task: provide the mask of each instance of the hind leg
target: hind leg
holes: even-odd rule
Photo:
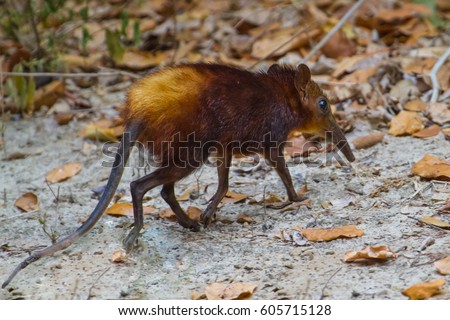
[[[175,214],[180,225],[193,231],[199,231],[200,227],[198,223],[191,219],[184,211],[180,206],[175,196],[174,189],[174,182],[170,182],[172,183],[164,184],[161,193],[162,198],[165,200]]]
[[[132,198],[134,215],[134,226],[124,241],[124,246],[127,251],[131,250],[139,235],[139,233],[143,226],[143,211],[142,200],[145,193],[157,186],[174,183],[176,181],[181,179],[189,174],[193,171],[193,168],[167,167],[159,168],[150,174],[132,182],[131,182],[130,186]],[[187,219],[189,219],[183,212]]]
[[[211,201],[203,213],[202,212],[201,218],[205,226],[209,226],[211,219],[219,204],[226,194],[228,190],[229,176],[229,171],[231,163],[232,156],[232,152],[226,152],[222,154],[218,160],[217,170],[218,174],[218,187],[216,192],[212,198]]]

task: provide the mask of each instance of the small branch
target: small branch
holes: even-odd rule
[[[316,52],[322,48],[325,43],[329,41],[329,40],[342,26],[350,17],[362,4],[365,0],[359,0],[358,2],[353,5],[353,6],[341,19],[330,31],[315,47],[311,50],[305,58],[303,58],[302,63],[303,63],[309,60]]]
[[[449,57],[450,53],[450,46],[449,46],[444,54],[441,56],[433,67],[431,71],[429,76],[430,76],[432,83],[432,95],[430,101],[432,103],[437,102],[439,95],[439,87],[440,89],[439,82],[437,77],[437,73],[448,57]]]
[[[89,300],[93,297],[92,295],[92,291],[97,282],[101,279],[100,278],[104,276],[111,268],[112,267],[108,267],[108,268],[104,270],[94,282],[91,286],[88,292],[88,295],[87,300]]]
[[[38,30],[37,29],[37,25],[35,17],[35,13],[33,9],[32,2],[33,1],[29,0],[27,2],[27,9],[30,16],[31,24],[31,25],[35,39],[37,48],[37,51],[40,55],[43,51],[41,46],[41,42]]]
[[[319,300],[323,300],[325,296],[325,290],[331,280],[343,267],[341,267],[337,269],[330,277],[327,281],[322,289],[321,294],[321,296]]]
[[[352,88],[356,88],[360,87],[360,85],[359,83],[341,82],[332,81],[320,80],[314,80],[317,84],[333,86],[342,86]]]
[[[96,77],[111,76],[124,75],[132,77],[137,79],[142,76],[138,75],[124,71],[112,71],[114,72],[109,72],[87,73],[69,73],[47,72],[32,72],[28,73],[26,72],[0,72],[0,76],[18,76],[31,77],[38,76],[59,77],[67,78],[88,77]]]

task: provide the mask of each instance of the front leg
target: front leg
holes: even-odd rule
[[[280,177],[286,189],[289,201],[298,202],[302,201],[307,199],[309,197],[298,195],[296,192],[293,185],[290,173],[287,167],[283,156],[278,153],[280,152],[276,151],[272,152],[265,156],[266,159],[272,167],[274,167],[276,171]]]
[[[218,155],[217,163],[218,183],[218,187],[216,193],[215,193],[205,211],[201,214],[201,218],[205,226],[209,225],[214,214],[219,204],[226,194],[228,190],[229,174],[230,164],[231,166],[232,155],[231,151],[226,151],[222,154]]]

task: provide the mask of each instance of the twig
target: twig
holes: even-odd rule
[[[142,76],[123,71],[118,71],[110,72],[86,73],[69,73],[47,72],[33,72],[27,73],[29,72],[0,72],[0,76],[20,76],[29,77],[37,76],[60,77],[68,78],[85,77],[94,77],[111,76],[124,75],[136,78],[140,78]]]
[[[179,43],[177,40],[177,18],[176,5],[176,1],[171,1],[172,7],[172,11],[173,11],[172,15],[173,25],[173,38],[175,45],[174,51],[169,64],[172,65],[176,62],[176,58],[179,47]]]
[[[248,68],[249,70],[253,69],[256,65],[272,56],[274,53],[292,41],[301,34],[306,32],[310,30],[313,27],[317,25],[317,22],[314,22],[309,25],[295,33],[287,40],[283,43],[277,47],[265,56],[262,58],[258,60],[249,67]]]
[[[410,200],[414,199],[419,193],[421,193],[426,190],[431,186],[432,186],[432,183],[431,182],[429,183],[415,192],[415,193],[402,201],[401,204],[402,204],[407,201]]]
[[[333,81],[319,80],[314,80],[317,84],[335,86],[341,86],[353,88],[356,87],[360,87],[360,84],[358,83],[340,82]]]
[[[306,57],[302,59],[302,63],[303,63],[309,60],[316,52],[322,48],[325,43],[329,41],[329,40],[342,26],[350,17],[362,4],[365,0],[359,0],[358,2],[353,5],[353,6],[341,19],[319,43],[308,53]]]
[[[92,297],[92,292],[93,288],[98,281],[99,281],[101,277],[104,277],[102,276],[112,268],[110,267],[108,267],[108,268],[104,270],[94,282],[91,286],[88,292],[88,295],[87,300],[90,300]]]
[[[30,20],[33,33],[33,34],[35,38],[37,48],[37,52],[40,54],[42,54],[41,40],[40,39],[39,33],[37,29],[37,25],[35,17],[35,13],[33,9],[32,1],[30,0],[28,0],[27,3],[27,10],[30,16]]]
[[[343,267],[341,267],[337,269],[330,277],[325,284],[322,289],[321,296],[319,300],[323,300],[325,296],[324,297],[324,292],[326,288],[328,285],[328,284],[331,280]]]
[[[441,56],[433,67],[431,71],[429,76],[430,76],[432,83],[432,95],[430,101],[432,103],[436,102],[438,100],[439,94],[439,82],[437,77],[437,73],[448,57],[449,57],[450,53],[450,46],[449,46],[444,54]]]

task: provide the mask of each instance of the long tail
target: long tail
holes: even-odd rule
[[[15,268],[6,281],[2,284],[2,288],[5,288],[17,274],[18,272],[34,262],[45,256],[48,256],[68,247],[91,230],[100,218],[108,206],[115,193],[121,179],[125,165],[130,155],[134,141],[138,138],[139,132],[139,127],[137,124],[133,124],[126,129],[116,154],[114,163],[105,189],[97,205],[94,210],[88,218],[76,231],[46,248],[32,253],[29,257],[24,260]]]

